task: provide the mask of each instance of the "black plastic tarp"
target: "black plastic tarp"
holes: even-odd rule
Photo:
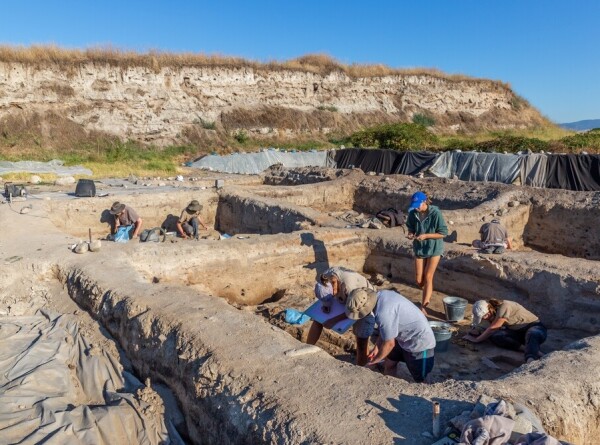
[[[337,168],[359,168],[366,172],[371,172],[389,174],[395,174],[414,175],[429,167],[436,158],[436,154],[425,152],[401,152],[393,150],[377,149],[367,149],[354,148],[339,150],[336,152],[335,159]]]
[[[563,155],[548,155],[546,169],[546,187],[564,189],[578,191],[600,191],[600,155],[585,155],[565,154]]]

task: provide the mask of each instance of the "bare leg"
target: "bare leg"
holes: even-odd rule
[[[415,258],[415,275],[416,283],[419,287],[419,288],[423,289],[424,284],[423,277],[424,259],[420,258]]]
[[[424,283],[422,301],[422,310],[426,315],[426,311],[424,309],[430,302],[433,290],[433,280],[435,272],[440,260],[440,256],[435,256],[426,259],[424,267],[423,279]]]
[[[356,337],[356,364],[359,366],[364,366],[368,361],[368,354],[369,338],[360,338]]]
[[[397,377],[397,368],[398,362],[393,361],[388,359],[385,359],[384,364],[384,375],[392,376]]]
[[[312,344],[312,345],[316,344],[319,339],[323,329],[323,325],[322,324],[315,321],[313,321],[308,333],[306,343],[308,344]]]

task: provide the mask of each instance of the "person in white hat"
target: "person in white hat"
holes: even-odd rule
[[[479,336],[473,330],[463,338],[469,341],[479,343],[488,339],[500,347],[513,350],[519,350],[524,344],[525,348],[525,359],[528,363],[542,356],[540,345],[547,339],[547,330],[538,317],[516,302],[490,299],[477,301],[472,307],[473,319],[472,327],[477,328],[483,320],[487,321],[491,324]]]
[[[325,313],[330,306],[329,302],[334,298],[342,304],[346,303],[349,293],[356,289],[365,287],[369,289],[373,287],[365,277],[359,273],[343,267],[333,267],[326,270],[320,277],[320,282],[317,282],[315,288],[315,296],[323,302],[322,308]],[[363,366],[368,362],[368,355],[369,339],[374,331],[375,321],[373,316],[366,316],[352,326],[356,341],[356,365]],[[346,318],[344,314],[332,318],[323,324],[313,320],[307,338],[307,344],[316,344],[319,339],[324,327],[330,329],[340,321]]]
[[[404,362],[416,382],[423,382],[434,366],[434,350],[436,343],[434,334],[425,315],[410,301],[398,293],[390,290],[381,290],[377,292],[367,288],[361,288],[351,292],[346,302],[346,316],[351,319],[359,320],[372,314],[379,327],[379,337],[375,346],[370,353],[367,366],[372,366],[384,360],[384,375],[397,376],[397,366],[399,362]]]

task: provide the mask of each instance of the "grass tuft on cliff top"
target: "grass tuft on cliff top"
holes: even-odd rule
[[[496,80],[479,79],[461,74],[448,74],[436,69],[422,68],[397,69],[380,64],[359,64],[345,65],[326,54],[309,54],[285,61],[274,61],[260,62],[237,57],[199,53],[174,53],[155,50],[143,53],[106,46],[93,47],[85,49],[67,49],[52,45],[12,46],[0,44],[0,62],[11,63],[22,63],[34,66],[41,66],[52,64],[68,67],[73,67],[87,63],[106,64],[125,68],[136,67],[145,67],[157,72],[166,67],[172,68],[193,67],[221,67],[233,69],[250,68],[260,71],[280,71],[285,70],[309,72],[326,76],[333,72],[341,72],[353,78],[395,75],[424,75],[452,81],[472,81],[489,83],[504,88],[510,88],[508,84]]]

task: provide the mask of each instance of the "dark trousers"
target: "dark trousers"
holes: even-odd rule
[[[539,358],[540,346],[547,338],[547,328],[541,323],[532,323],[518,330],[505,329],[501,329],[492,334],[489,339],[496,345],[502,348],[518,351],[522,345],[525,345],[525,359],[533,358],[535,359]]]
[[[199,222],[198,218],[194,217],[189,220],[189,221],[182,224],[182,227],[185,232],[188,236],[193,236],[194,238],[198,238],[199,234]]]

